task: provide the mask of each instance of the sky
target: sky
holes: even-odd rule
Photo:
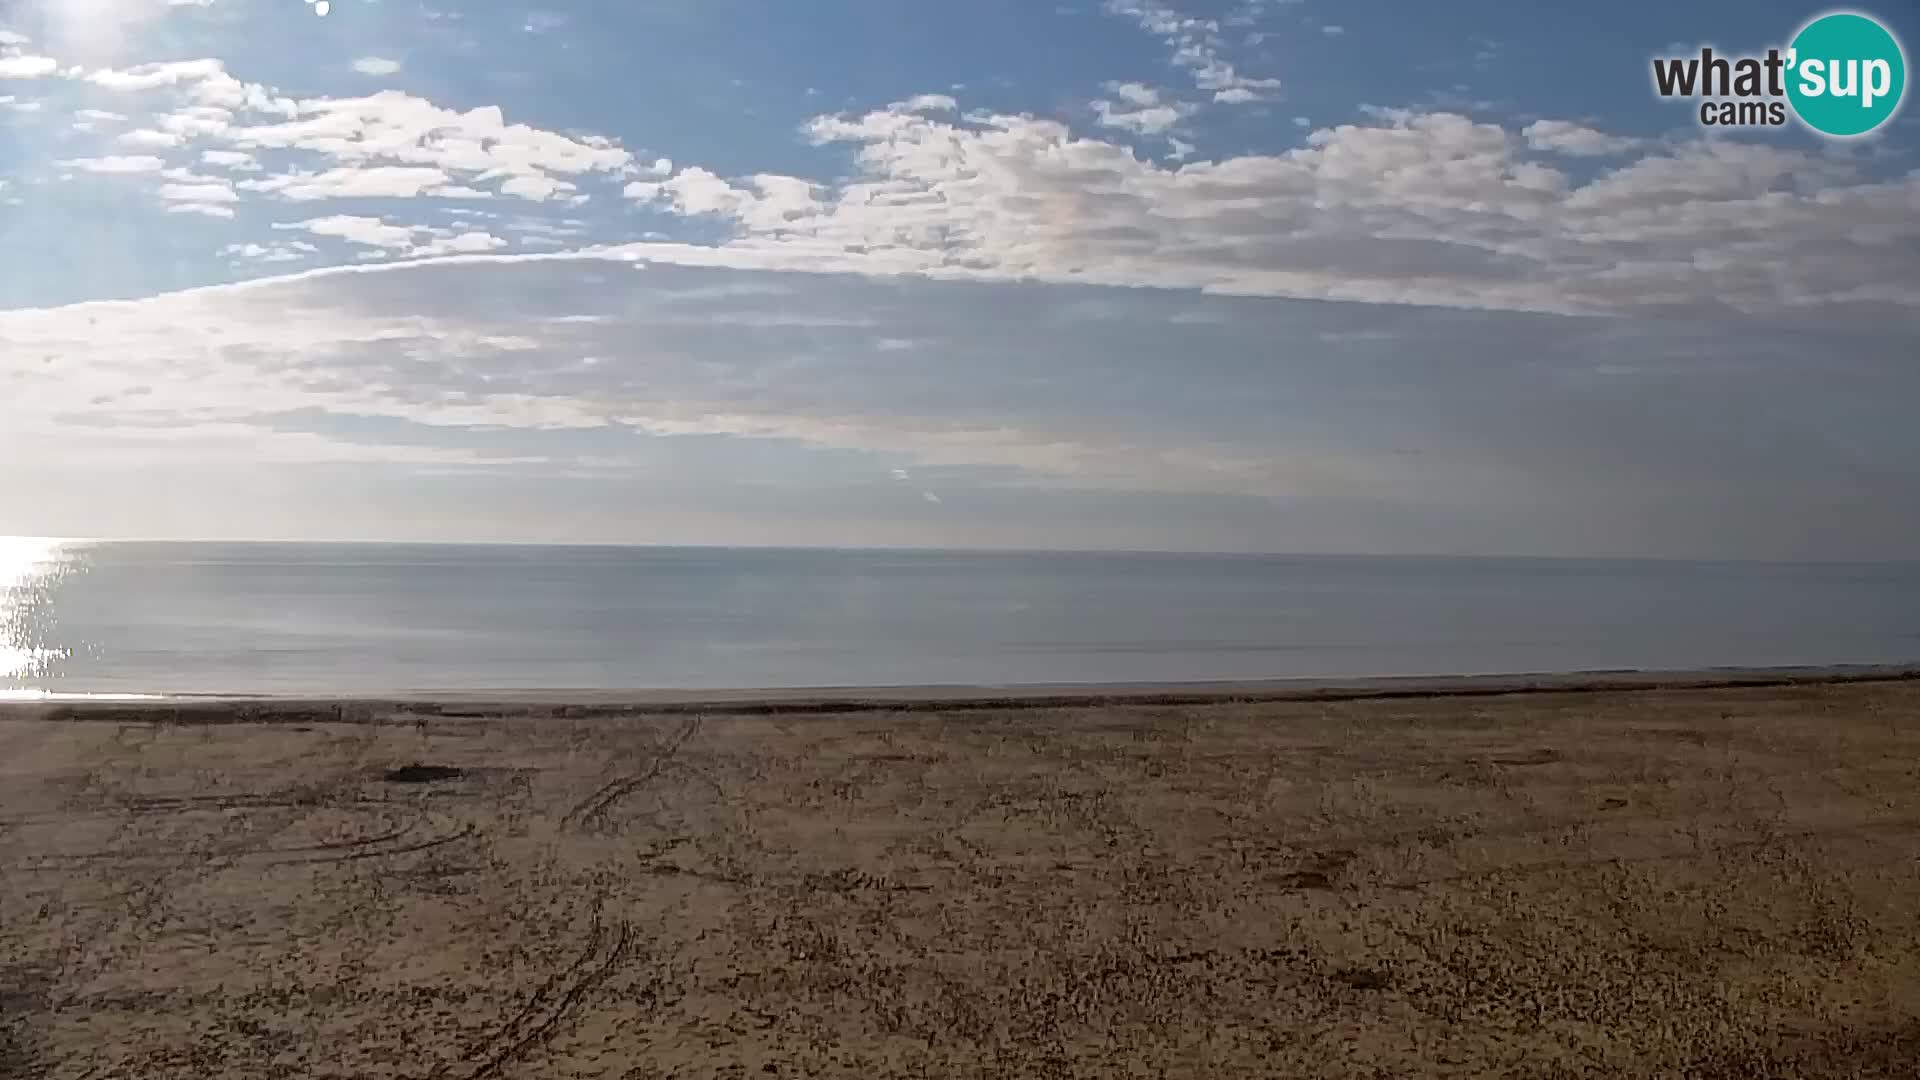
[[[1570,6],[1499,0],[1430,4],[1311,0],[586,0],[538,5],[477,0],[220,0],[0,0],[0,534],[105,537],[1069,548],[1796,559],[1910,559],[1920,546],[1920,108],[1859,139],[1829,140],[1801,126],[1716,130],[1651,90],[1651,57],[1781,46],[1823,6],[1744,0]],[[1890,2],[1868,9],[1907,43],[1920,42],[1920,10]]]

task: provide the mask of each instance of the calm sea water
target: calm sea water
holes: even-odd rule
[[[365,693],[444,690],[706,688],[1225,680],[1845,663],[1906,663],[1920,660],[1920,565],[1862,566],[1595,561],[1062,553],[992,553],[197,543],[193,544],[0,542],[0,693]]]

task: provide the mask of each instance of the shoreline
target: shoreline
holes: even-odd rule
[[[1836,665],[1435,676],[1280,679],[1230,682],[904,686],[706,689],[412,691],[370,695],[265,694],[82,694],[0,699],[0,719],[241,724],[417,722],[426,719],[582,718],[720,712],[733,715],[817,715],[874,712],[1018,711],[1022,710],[1494,697],[1542,694],[1616,694],[1654,691],[1807,687],[1920,680],[1920,663],[1892,665]]]

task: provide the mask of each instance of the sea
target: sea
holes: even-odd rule
[[[1920,564],[1814,564],[1558,559],[364,544],[87,542],[0,538],[0,696],[193,694],[352,695],[481,692],[1169,683],[1920,662]]]

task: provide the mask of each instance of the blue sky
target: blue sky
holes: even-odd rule
[[[302,0],[0,0],[0,534],[1906,558],[1920,540],[1920,115],[1907,107],[1877,134],[1841,143],[1797,127],[1712,132],[1648,85],[1653,55],[1778,46],[1822,7],[1784,3],[1432,4],[1245,0],[789,4],[729,0],[548,3],[333,0],[324,18]],[[1920,20],[1906,5],[1864,9],[1913,43]]]

